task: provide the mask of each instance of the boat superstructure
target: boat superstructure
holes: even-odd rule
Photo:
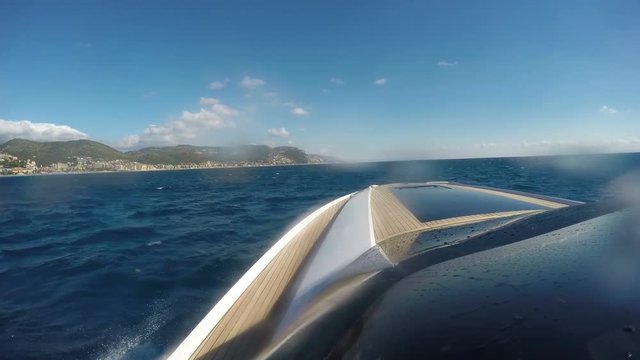
[[[374,185],[360,191],[336,199],[319,208],[294,226],[257,261],[212,309],[171,355],[170,359],[202,359],[274,356],[285,342],[333,306],[319,305],[324,301],[338,303],[383,269],[393,268],[413,253],[451,245],[508,223],[551,210],[581,204],[575,201],[448,182],[429,182],[429,183]],[[426,240],[424,234],[446,229],[465,227],[465,235],[452,236],[448,241]],[[472,226],[481,223],[487,224],[486,228]]]

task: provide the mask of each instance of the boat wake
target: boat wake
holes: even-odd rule
[[[150,311],[151,315],[145,319],[141,325],[124,332],[122,335],[118,335],[116,339],[105,346],[106,350],[98,355],[96,359],[103,360],[140,359],[158,358],[162,352],[161,347],[153,343],[152,340],[154,333],[164,325],[168,319],[170,307],[167,301],[157,301],[150,306]]]

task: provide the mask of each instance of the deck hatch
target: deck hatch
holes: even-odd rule
[[[468,189],[438,185],[428,185],[426,186],[411,186],[390,188],[392,192],[398,199],[419,221],[424,222],[478,214],[515,211],[530,210],[548,210],[548,207],[507,197]]]

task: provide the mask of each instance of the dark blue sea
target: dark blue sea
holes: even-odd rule
[[[623,174],[640,169],[640,154],[393,162],[346,165],[329,165],[41,176],[0,178],[0,359],[142,359],[158,357],[178,344],[231,286],[295,220],[329,200],[372,184],[441,180],[498,187],[586,201],[595,201],[610,194],[612,181]]]

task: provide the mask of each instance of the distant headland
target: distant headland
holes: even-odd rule
[[[115,171],[141,171],[210,168],[270,166],[281,165],[310,164],[337,162],[336,158],[308,153],[296,147],[288,146],[271,147],[266,145],[216,146],[202,146],[182,145],[162,147],[149,147],[134,151],[122,152],[99,142],[88,140],[81,140],[46,142],[38,142],[22,139],[12,139],[0,145],[0,175],[94,172]]]

